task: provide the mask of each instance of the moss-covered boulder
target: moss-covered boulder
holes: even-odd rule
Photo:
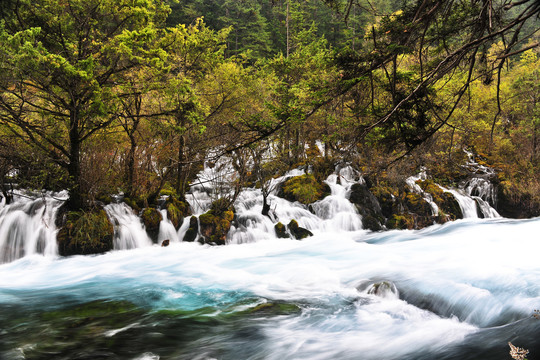
[[[195,241],[198,235],[199,226],[198,223],[198,218],[195,216],[191,216],[188,230],[186,232],[183,238],[183,241],[191,242]]]
[[[443,214],[439,214],[438,222],[442,222],[446,221],[446,219],[450,220],[463,219],[463,214],[461,208],[458,202],[452,194],[443,190],[436,184],[431,180],[418,180],[416,183],[421,187],[423,191],[430,194],[442,213]]]
[[[301,240],[308,237],[313,236],[312,232],[304,228],[299,226],[297,221],[293,219],[292,219],[287,226],[287,228],[296,240]]]
[[[286,226],[280,222],[279,221],[276,225],[275,223],[274,229],[277,237],[280,238],[290,238],[289,234],[288,234]]]
[[[191,215],[191,212],[189,204],[185,199],[176,197],[172,195],[170,195],[165,204],[166,209],[168,218],[177,230],[179,229],[183,222],[185,217]]]
[[[163,218],[162,214],[158,210],[154,208],[148,207],[143,210],[141,215],[141,219],[145,227],[146,232],[150,238],[156,244],[159,232],[160,224]]]
[[[378,185],[379,186],[374,186],[370,188],[370,192],[374,195],[380,205],[381,211],[384,217],[388,218],[392,216],[395,205],[398,192],[394,189],[388,186]]]
[[[385,217],[383,216],[381,207],[377,199],[370,191],[366,185],[358,183],[352,185],[349,196],[349,200],[354,204],[355,204],[358,211],[362,217],[363,228],[375,231],[379,231],[383,229],[382,225],[385,221]]]
[[[202,236],[202,242],[210,244],[223,245],[226,243],[226,237],[234,217],[234,211],[232,207],[226,199],[218,199],[212,203],[211,208],[209,211],[199,216],[199,221],[200,233]]]
[[[330,187],[327,184],[317,181],[315,177],[311,174],[307,174],[299,176],[293,177],[282,183],[278,191],[277,195],[290,201],[297,201],[306,205],[322,199],[331,193]]]
[[[63,214],[63,218],[59,221],[61,225],[57,235],[57,240],[59,252],[61,256],[96,254],[103,253],[113,249],[114,228],[107,215],[103,209],[95,209],[88,211],[67,212]]]

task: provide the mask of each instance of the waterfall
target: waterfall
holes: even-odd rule
[[[56,235],[57,231],[55,223],[55,219],[57,211],[64,202],[67,197],[67,192],[53,194],[53,193],[42,194],[39,198],[34,194],[29,194],[15,193],[13,204],[5,204],[5,201],[0,208],[0,263],[10,262],[19,258],[35,254],[42,254],[48,256],[55,256],[58,254],[56,241]]]
[[[104,208],[113,223],[115,231],[114,240],[114,250],[126,250],[151,245],[152,243],[145,231],[139,217],[137,216],[129,206],[124,203],[113,203],[105,206]]]
[[[433,200],[433,197],[428,193],[422,190],[422,188],[415,181],[422,180],[426,180],[427,176],[424,168],[418,175],[409,177],[405,181],[406,183],[413,192],[420,194],[429,205],[431,207],[433,216],[437,216],[439,212],[439,209],[437,205]]]

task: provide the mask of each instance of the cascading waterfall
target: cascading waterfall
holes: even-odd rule
[[[41,254],[49,256],[57,256],[56,231],[55,218],[57,211],[67,197],[67,193],[49,194],[43,194],[38,197],[34,194],[30,194],[14,193],[14,203],[6,205],[4,200],[2,207],[0,207],[0,263],[10,262],[19,258],[36,254]]]
[[[227,246],[212,246],[180,241],[190,222],[187,217],[177,232],[164,211],[158,239],[172,241],[169,247],[152,246],[138,216],[124,203],[109,204],[104,208],[115,227],[115,250],[99,256],[56,257],[54,217],[62,201],[47,197],[32,199],[18,197],[13,204],[0,206],[0,243],[4,264],[0,264],[0,358],[8,360],[42,358],[191,359],[290,359],[443,360],[508,359],[507,341],[530,350],[533,358],[540,353],[540,322],[530,315],[540,307],[539,269],[536,234],[540,231],[540,220],[477,219],[478,199],[459,189],[442,189],[453,193],[469,220],[450,222],[416,231],[369,232],[362,229],[362,218],[348,199],[353,184],[364,181],[351,167],[342,168],[326,180],[332,194],[308,206],[287,201],[271,193],[268,198],[274,218],[262,215],[262,190],[245,188],[235,204],[237,218],[228,235]],[[197,216],[208,210],[217,188],[210,182],[193,187],[187,197]],[[277,238],[273,229],[277,220],[285,224],[294,219],[315,235],[302,241]],[[304,172],[297,170],[271,182],[275,184]],[[18,249],[14,252],[4,252],[5,247]]]
[[[114,243],[114,250],[126,250],[151,245],[152,243],[145,231],[139,217],[137,216],[129,206],[124,203],[113,203],[105,206],[104,208],[112,222],[115,230]]]

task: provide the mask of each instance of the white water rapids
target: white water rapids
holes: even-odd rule
[[[280,221],[286,223],[293,218],[315,235],[302,241],[275,238],[272,220],[259,214],[262,204],[259,190],[247,190],[237,202],[238,224],[229,235],[229,245],[220,247],[180,242],[187,223],[175,234],[159,235],[173,237],[169,247],[150,246],[141,226],[129,211],[117,204],[107,210],[116,221],[118,250],[101,255],[60,258],[47,252],[28,250],[21,259],[0,265],[0,359],[52,358],[171,359],[456,359],[509,359],[507,341],[530,350],[529,359],[538,359],[540,354],[540,321],[532,318],[533,310],[540,308],[540,219],[520,220],[471,218],[434,226],[418,231],[390,231],[374,233],[362,230],[359,216],[345,197],[354,177],[343,174],[339,182],[335,175],[327,179],[333,194],[313,206],[314,214],[302,206],[271,196],[270,201]],[[51,312],[97,300],[128,301],[144,312],[123,323],[94,325],[90,320],[76,322],[74,335],[91,330],[91,337],[62,352],[51,353],[39,339],[61,326],[59,322],[48,323]],[[247,309],[271,303],[293,304],[299,311],[241,315]],[[0,235],[10,222],[11,205],[4,205],[0,222]],[[31,211],[27,202],[17,210],[32,219],[40,213],[40,206]],[[48,237],[38,221],[34,223],[33,238],[44,239]],[[67,346],[69,339],[52,337],[55,349]],[[0,239],[0,246],[6,246],[23,235]],[[40,337],[29,335],[39,328]]]

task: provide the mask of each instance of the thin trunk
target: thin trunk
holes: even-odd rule
[[[81,140],[79,134],[79,128],[78,109],[71,110],[69,137],[70,145],[68,170],[69,180],[70,184],[68,206],[72,210],[81,210],[84,206],[81,185],[81,167],[80,162]]]

